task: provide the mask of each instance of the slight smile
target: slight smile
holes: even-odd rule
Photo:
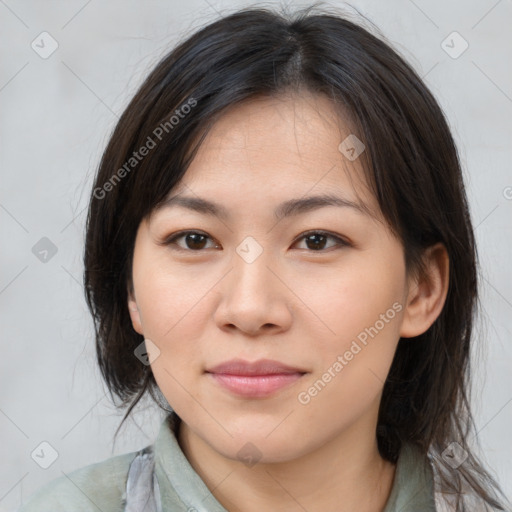
[[[279,390],[283,389],[290,386],[301,378],[307,372],[303,369],[294,367],[277,361],[264,359],[253,362],[249,362],[237,359],[222,363],[211,368],[206,371],[218,384],[232,393],[241,396],[248,398],[263,398],[268,396]]]

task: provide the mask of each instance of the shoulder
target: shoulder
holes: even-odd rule
[[[17,512],[67,512],[71,509],[75,512],[116,512],[121,510],[121,504],[125,490],[127,475],[130,464],[138,452],[132,452],[112,457],[103,461],[83,467],[61,476],[44,485],[30,497],[28,502],[21,507]]]

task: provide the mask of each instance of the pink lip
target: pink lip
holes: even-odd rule
[[[292,367],[279,362],[265,359],[251,363],[238,359],[234,359],[211,368],[207,372],[221,385],[233,393],[246,397],[259,398],[267,396],[278,390],[290,385],[302,377],[305,371],[301,369]]]

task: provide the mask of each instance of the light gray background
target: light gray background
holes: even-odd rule
[[[251,3],[207,0],[171,1],[28,1],[0,0],[0,85],[1,253],[0,296],[2,329],[0,369],[0,511],[14,510],[44,483],[80,467],[145,446],[153,441],[162,417],[156,407],[143,404],[112,446],[112,436],[122,416],[110,402],[96,366],[91,321],[86,310],[81,281],[85,208],[99,158],[115,121],[149,70],[178,39],[221,15]],[[475,334],[476,343],[483,348],[474,352],[474,413],[485,458],[508,495],[512,495],[512,452],[511,319],[512,315],[511,250],[512,175],[511,171],[512,63],[511,31],[512,5],[510,0],[455,1],[396,0],[384,2],[355,0],[351,3],[371,20],[420,73],[445,110],[457,142],[464,168],[479,248],[483,279],[482,299],[485,315]],[[60,455],[47,470],[37,466],[30,454],[42,441],[48,441]],[[48,59],[41,58],[30,46],[44,30],[50,33],[60,46]],[[455,30],[470,44],[467,50],[455,60],[440,45]],[[59,251],[44,264],[32,253],[32,248],[42,237],[48,237]],[[349,8],[345,3],[331,2],[333,6]]]

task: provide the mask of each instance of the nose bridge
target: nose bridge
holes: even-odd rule
[[[236,248],[236,253],[233,257],[233,273],[231,286],[233,286],[239,299],[243,298],[245,294],[249,294],[250,301],[255,299],[254,292],[261,294],[261,292],[269,291],[272,287],[271,279],[272,275],[268,267],[271,265],[271,254],[269,250],[264,248],[262,244],[256,240],[253,236],[247,236]]]
[[[282,286],[271,270],[275,262],[270,251],[264,250],[263,246],[252,237],[246,237],[236,248],[236,252],[233,256],[231,270],[221,286],[221,300],[217,306],[215,317],[219,327],[228,325],[235,326],[244,332],[254,334],[261,328],[271,326],[278,326],[282,328],[290,323],[290,314],[282,296],[278,295],[283,292]]]

